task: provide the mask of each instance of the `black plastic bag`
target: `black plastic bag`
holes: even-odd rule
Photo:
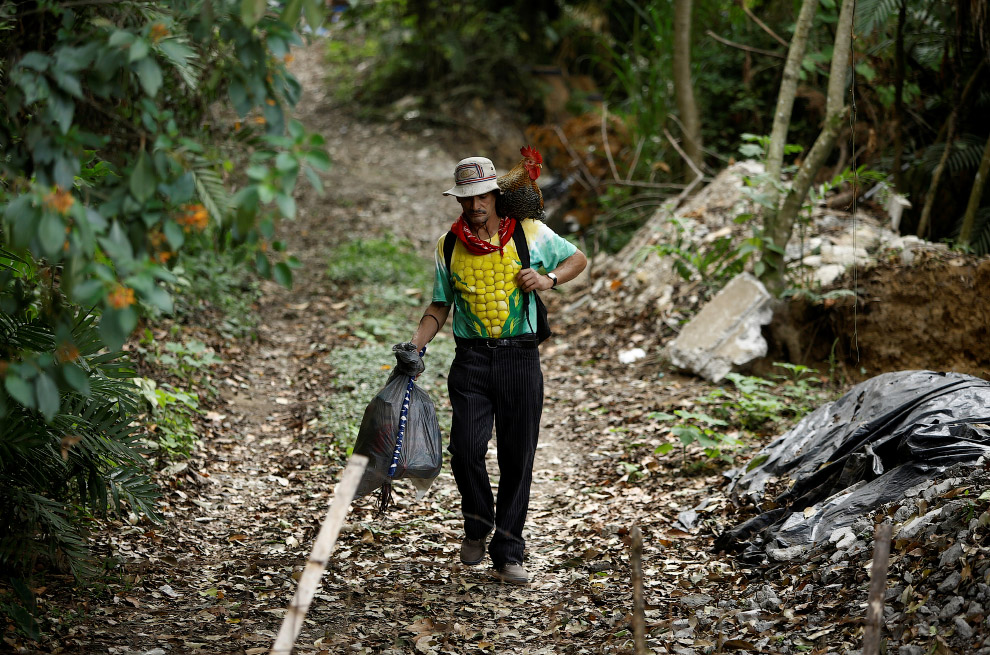
[[[383,387],[366,407],[353,452],[369,457],[369,462],[356,493],[360,497],[381,489],[382,495],[380,510],[384,511],[390,502],[391,480],[407,478],[418,491],[417,498],[422,498],[440,472],[442,461],[441,433],[434,406],[429,394],[415,385],[412,377],[422,371],[423,367],[419,354],[395,349],[398,364]],[[409,404],[400,446],[396,454],[396,445],[400,435],[400,418],[408,391]]]
[[[768,480],[785,477],[793,482],[789,489],[774,499],[773,508],[723,533],[716,541],[716,548],[742,552],[745,559],[761,559],[765,550],[810,546],[829,537],[833,530],[853,524],[856,519],[884,503],[900,499],[906,491],[956,463],[974,463],[982,456],[990,456],[990,382],[967,375],[926,371],[902,371],[883,374],[859,384],[836,401],[821,406],[756,455],[748,469],[736,471],[730,489],[737,501],[745,497],[761,505]]]

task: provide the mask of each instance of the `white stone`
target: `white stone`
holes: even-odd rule
[[[646,353],[644,349],[636,347],[632,349],[626,350],[619,353],[618,357],[620,362],[624,364],[630,364],[640,360],[646,357]]]
[[[750,274],[744,273],[731,280],[684,328],[678,336],[669,346],[670,359],[676,366],[693,372],[713,382],[718,382],[735,367],[766,355],[767,346],[760,329],[772,319],[771,296],[760,282]]]
[[[839,264],[824,264],[815,270],[814,275],[817,282],[822,286],[828,286],[845,272],[846,266]]]

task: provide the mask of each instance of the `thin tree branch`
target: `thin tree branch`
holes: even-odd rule
[[[619,181],[619,176],[611,153],[609,140],[607,133],[607,126],[608,108],[607,103],[603,103],[603,108],[601,124],[601,132],[604,150],[614,179],[615,181]]]
[[[785,47],[789,47],[789,43],[784,39],[778,35],[755,15],[747,5],[745,1],[741,0],[739,4],[748,17],[752,19],[758,26],[779,43]]]
[[[786,56],[779,53],[750,46],[731,41],[718,35],[711,30],[707,30],[706,34],[715,40],[731,47],[754,53],[781,59],[786,59]]]
[[[667,138],[675,149],[689,165],[691,169],[695,172],[696,176],[693,181],[688,184],[676,199],[675,204],[679,204],[683,198],[687,197],[691,192],[704,178],[704,174],[686,154],[667,129],[664,127],[664,133]]]
[[[645,137],[640,137],[639,141],[638,141],[634,156],[633,161],[629,169],[626,177],[626,181],[630,182],[633,174],[638,164],[642,149],[645,142]]]
[[[586,179],[582,181],[579,176],[578,180],[585,188],[589,190],[597,186],[599,181],[591,174],[584,161],[572,148],[566,135],[558,125],[554,125],[553,128],[562,144],[570,155],[578,164]]]

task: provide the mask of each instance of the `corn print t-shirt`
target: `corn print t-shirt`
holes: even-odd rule
[[[472,255],[458,238],[451,259],[451,272],[446,269],[443,251],[445,235],[438,242],[436,252],[436,271],[432,301],[454,306],[453,319],[454,336],[465,338],[502,338],[534,333],[537,322],[535,301],[530,300],[528,321],[524,313],[524,295],[516,284],[516,275],[521,269],[521,261],[511,237],[503,248],[503,255],[497,251],[486,255]],[[519,222],[515,229],[523,229],[529,250],[531,268],[542,274],[553,270],[563,261],[576,252],[577,248],[540,221],[526,219]],[[498,245],[498,234],[488,241]]]

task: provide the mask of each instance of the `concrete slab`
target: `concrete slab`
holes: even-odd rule
[[[771,296],[759,280],[750,274],[744,272],[732,280],[684,327],[680,334],[668,347],[671,360],[676,366],[686,369],[713,382],[722,380],[734,367],[766,355],[768,346],[761,333],[761,326],[769,323],[772,318]]]

